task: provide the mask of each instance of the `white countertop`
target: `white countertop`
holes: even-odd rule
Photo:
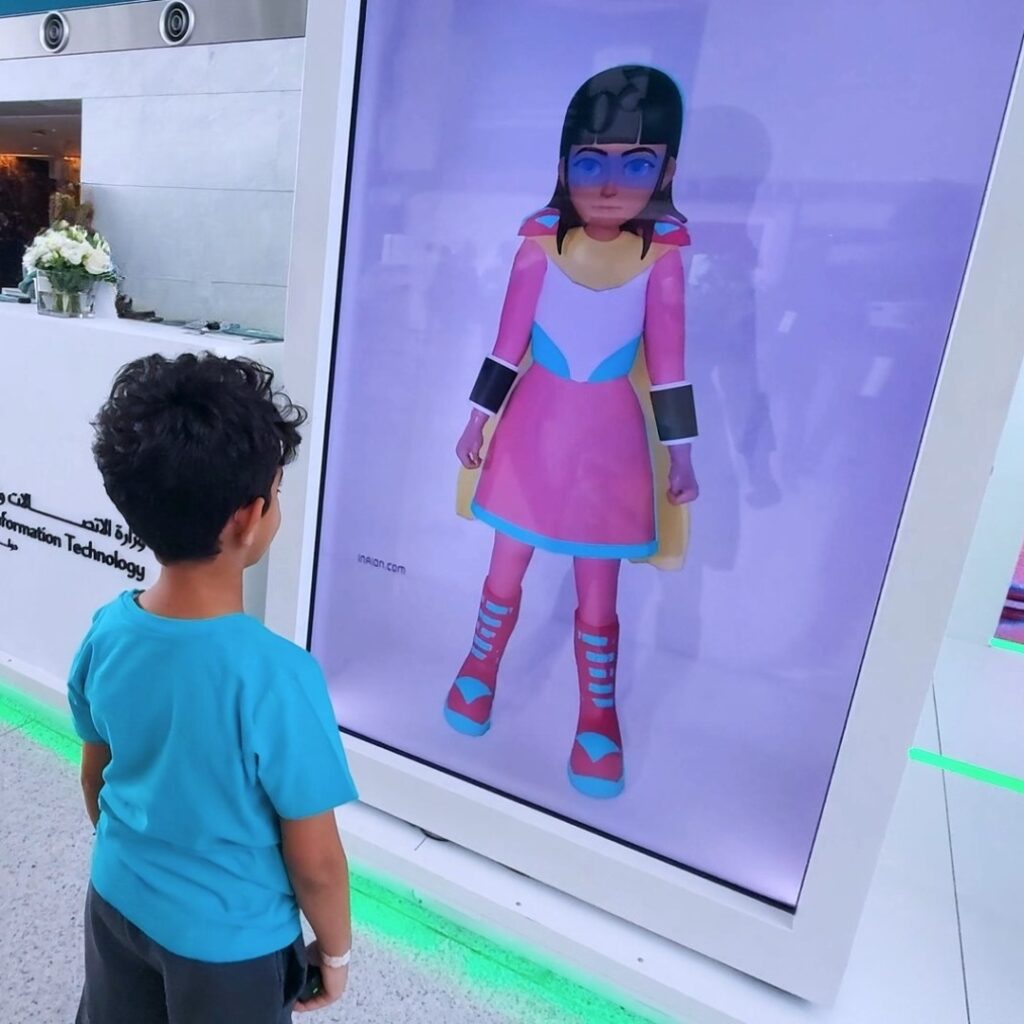
[[[42,316],[36,312],[35,304],[24,304],[0,301],[0,346],[23,339],[45,337],[54,341],[74,338],[79,343],[115,338],[124,341],[136,339],[141,351],[165,351],[169,348],[198,351],[213,350],[222,355],[245,355],[262,361],[279,362],[283,343],[254,341],[243,338],[215,333],[198,335],[176,326],[117,318],[98,318],[76,319]]]

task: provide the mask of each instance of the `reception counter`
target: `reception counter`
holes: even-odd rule
[[[50,697],[63,692],[65,673],[93,612],[123,589],[148,586],[159,568],[151,552],[133,535],[106,497],[91,455],[91,421],[108,392],[113,375],[123,364],[154,351],[169,356],[204,349],[228,356],[246,355],[279,370],[283,344],[251,344],[214,335],[199,336],[170,326],[115,319],[67,320],[39,316],[33,306],[0,302],[0,354],[4,367],[0,422],[4,439],[0,461],[0,676]],[[262,617],[266,588],[264,566],[251,571],[246,593],[247,610]]]

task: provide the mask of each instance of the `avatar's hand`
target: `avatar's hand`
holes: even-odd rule
[[[672,505],[684,505],[694,502],[699,496],[700,491],[693,467],[691,444],[669,446],[670,464],[667,498]]]
[[[474,410],[466,427],[456,446],[456,453],[462,465],[468,469],[478,469],[481,464],[481,452],[484,444],[483,429],[487,417],[478,410]]]

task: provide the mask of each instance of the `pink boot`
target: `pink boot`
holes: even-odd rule
[[[471,736],[482,736],[489,730],[500,662],[518,618],[521,593],[513,600],[501,598],[492,593],[485,581],[476,630],[471,649],[448,695],[445,707],[445,717],[450,726],[458,732]]]
[[[576,737],[569,765],[569,779],[578,791],[591,798],[602,799],[617,797],[624,790],[624,763],[621,734],[616,709],[615,695],[619,629],[617,620],[613,625],[597,628],[584,623],[576,616],[575,650],[580,693],[580,711]]]

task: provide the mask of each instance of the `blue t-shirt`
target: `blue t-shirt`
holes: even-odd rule
[[[107,743],[113,756],[105,771],[91,879],[98,893],[151,938],[176,955],[208,962],[232,962],[266,955],[290,945],[300,934],[298,906],[282,857],[279,818],[303,819],[357,799],[322,673],[312,656],[244,614],[201,620],[166,619],[145,612],[129,592],[99,612],[72,666],[68,695],[76,728],[83,741]]]

